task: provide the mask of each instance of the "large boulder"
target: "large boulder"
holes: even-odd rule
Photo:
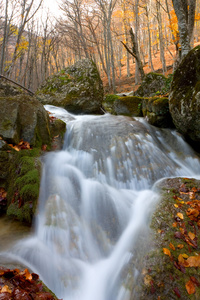
[[[165,87],[167,83],[167,79],[164,75],[156,73],[150,72],[145,77],[140,86],[134,94],[134,96],[143,97],[149,97],[153,96],[157,93],[161,93],[162,91]]]
[[[115,115],[122,115],[129,116],[138,117],[142,116],[142,102],[143,98],[134,96],[121,96],[109,94],[107,95],[106,95],[104,100],[103,103],[103,108],[108,112]]]
[[[167,97],[160,97],[162,96],[158,97],[143,98],[142,105],[142,112],[144,117],[146,117],[147,121],[152,125],[163,128],[170,128],[174,127],[173,122],[171,116],[169,112],[169,102]]]
[[[172,118],[177,130],[183,134],[187,138],[193,142],[200,144],[200,45],[191,50],[188,54],[183,60],[174,75],[171,87],[171,92],[169,96],[169,107]]]
[[[50,144],[49,118],[48,114],[41,103],[34,97],[21,93],[20,95],[14,96],[0,96],[0,137],[9,143],[14,144],[18,144],[22,138],[25,142],[29,142],[31,146],[36,146],[36,144]]]
[[[103,85],[98,71],[96,66],[94,62],[89,59],[84,59],[75,63],[74,65],[64,69],[47,79],[45,83],[41,86],[37,92],[37,96],[40,101],[44,104],[49,104],[63,107],[70,112],[77,114],[81,113],[86,114],[102,114],[101,106],[103,99]]]
[[[62,121],[50,116],[39,101],[34,97],[23,93],[16,88],[9,85],[0,83],[0,214],[4,213],[20,221],[31,224],[37,205],[39,193],[41,166],[40,157],[43,151],[49,149],[58,150],[62,145],[63,138],[66,128],[66,124]]]

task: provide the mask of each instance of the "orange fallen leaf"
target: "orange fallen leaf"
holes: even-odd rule
[[[173,207],[178,208],[178,205],[176,204],[173,205],[175,206]]]
[[[171,249],[175,251],[175,246],[171,243],[170,242],[169,246]]]
[[[175,227],[173,228],[177,227],[177,222],[174,222],[172,225],[172,227]]]
[[[182,221],[184,218],[182,213],[177,213],[177,215]]]
[[[186,261],[181,253],[178,257],[178,260],[179,264],[185,267],[189,267],[189,262],[188,264],[187,259]]]
[[[166,255],[171,256],[171,253],[169,249],[165,248],[163,248],[163,253]]]
[[[196,237],[194,233],[190,232],[189,231],[188,235],[191,240],[194,240],[195,238]]]
[[[178,243],[177,248],[180,249],[184,248],[184,245],[183,244],[179,244]]]
[[[187,213],[186,211],[187,216],[189,216],[191,220],[191,216],[193,218],[194,217],[198,217],[199,213],[200,212],[196,209],[188,208]]]
[[[25,269],[25,270],[19,273],[19,275],[23,275],[24,276],[26,280],[32,280],[32,276],[28,270],[29,269]]]
[[[195,198],[195,193],[193,192],[189,192],[189,198],[192,200],[196,199]]]
[[[190,256],[187,260],[187,261],[189,265],[189,267],[200,267],[200,255],[196,256]]]
[[[194,283],[190,280],[186,283],[185,287],[186,285],[186,289],[189,295],[194,294],[196,291]]]
[[[6,292],[11,294],[12,292],[12,290],[6,285],[4,286],[3,286],[0,292],[1,293],[6,293]]]

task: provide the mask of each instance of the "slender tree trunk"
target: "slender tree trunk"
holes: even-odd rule
[[[0,74],[3,74],[4,72],[4,68],[5,52],[6,44],[8,32],[7,23],[8,23],[7,19],[8,13],[8,0],[6,0],[5,13],[5,19],[4,30],[3,41],[1,49],[1,55],[0,70]]]
[[[157,15],[158,24],[159,34],[160,53],[160,59],[162,63],[163,75],[167,71],[165,57],[164,40],[163,36],[162,27],[162,20],[160,8],[160,2],[158,1],[156,1]]]

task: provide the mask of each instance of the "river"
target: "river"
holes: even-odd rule
[[[11,259],[22,263],[36,272],[52,291],[60,298],[67,300],[131,300],[131,289],[127,288],[127,284],[130,280],[130,273],[137,279],[138,270],[132,263],[138,241],[139,235],[147,233],[151,215],[160,197],[154,189],[155,183],[162,178],[180,176],[199,177],[200,163],[199,159],[178,133],[168,129],[159,129],[151,126],[142,118],[135,119],[121,116],[112,116],[108,114],[101,116],[75,116],[70,114],[63,109],[50,106],[45,106],[53,115],[67,122],[67,130],[63,150],[46,154],[43,158],[43,172],[41,182],[39,204],[33,233],[26,237],[19,236],[18,241],[14,246],[6,242],[0,256],[7,260]]]

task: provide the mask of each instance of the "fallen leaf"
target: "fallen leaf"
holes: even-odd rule
[[[182,213],[177,213],[177,215],[182,221],[184,218]]]
[[[177,248],[180,249],[184,248],[184,245],[183,244],[179,244],[178,243]]]
[[[177,222],[174,222],[172,225],[172,227],[175,227],[173,228],[177,227]]]
[[[163,248],[163,251],[165,255],[171,256],[171,253],[169,249],[165,248]]]
[[[188,235],[191,240],[194,240],[195,238],[196,237],[194,233],[190,232],[189,231]]]
[[[200,267],[200,255],[196,256],[190,256],[187,260],[189,267]]]
[[[175,246],[171,243],[170,242],[169,246],[171,249],[175,251]]]
[[[179,290],[176,286],[174,289],[174,292],[178,298],[181,298],[181,295]]]
[[[178,260],[179,264],[185,267],[188,267],[189,266],[189,262],[188,264],[187,259],[186,261],[181,253],[178,257]]]
[[[194,283],[190,280],[186,283],[185,287],[186,285],[186,289],[189,295],[194,294],[196,291]]]
[[[3,293],[10,293],[11,295],[12,291],[6,284],[5,286],[3,286],[0,292]]]
[[[148,286],[151,286],[152,278],[151,276],[147,274],[146,276],[145,274],[144,280],[144,284]]]
[[[25,269],[25,270],[19,273],[19,275],[23,275],[24,276],[26,280],[32,280],[32,276],[28,270],[29,269]]]
[[[176,204],[174,204],[174,207],[176,208],[180,207]]]
[[[195,198],[195,193],[193,192],[189,192],[189,198],[192,200],[196,199]]]

